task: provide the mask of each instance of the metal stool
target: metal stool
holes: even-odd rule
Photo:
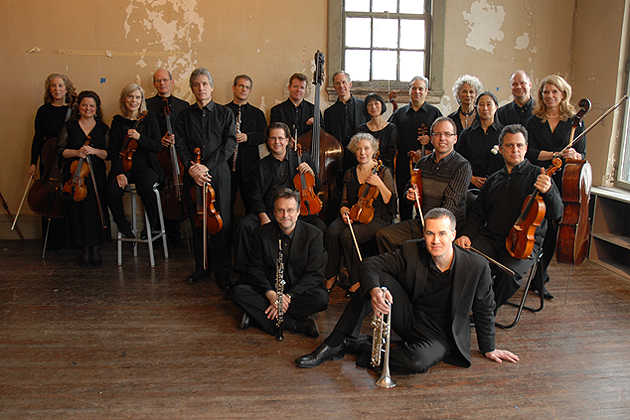
[[[135,184],[129,184],[124,190],[125,193],[131,193],[131,224],[132,232],[136,238],[124,238],[119,230],[117,238],[118,266],[122,265],[122,242],[146,243],[148,244],[151,267],[155,267],[154,251],[153,242],[161,238],[163,243],[164,255],[165,260],[169,257],[163,214],[159,192],[157,188],[157,182],[153,187],[153,191],[156,195],[158,210],[158,215],[160,226],[160,230],[154,237],[146,211],[145,209],[145,224],[147,239],[142,239],[137,237],[139,233],[137,219],[137,193]],[[137,246],[134,246],[133,253],[135,258],[137,255]]]
[[[521,300],[520,304],[510,302],[506,302],[506,304],[518,308],[516,316],[514,320],[511,324],[507,325],[502,324],[494,322],[496,326],[503,329],[509,329],[514,327],[519,321],[521,316],[524,309],[534,313],[542,310],[544,305],[544,295],[541,290],[540,297],[540,306],[537,308],[532,308],[525,305],[529,290],[532,282],[537,272],[540,267],[542,260],[543,253],[541,251],[536,258],[536,260],[530,271]]]

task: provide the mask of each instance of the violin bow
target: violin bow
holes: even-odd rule
[[[207,201],[207,186],[208,182],[204,181],[204,185],[202,188],[202,199],[204,208],[202,221],[203,220],[202,226],[203,238],[203,244],[204,266],[204,270],[207,270],[208,261],[207,258],[207,237],[208,233],[207,230],[207,226],[208,220],[207,222],[208,213],[207,208],[205,208]]]
[[[493,263],[507,273],[511,275],[515,275],[514,271],[505,266],[478,250],[471,246],[468,249],[482,256],[488,260],[488,261]]]
[[[570,148],[578,141],[594,128],[607,116],[617,108],[624,102],[628,99],[628,94],[626,94],[614,105],[611,107],[599,117],[587,128],[571,142],[564,148],[559,152],[555,153],[558,155],[563,154],[561,153]]]
[[[34,173],[30,177],[25,190],[19,207],[16,214],[15,219],[8,210],[8,206],[2,197],[3,206],[7,212],[11,217],[13,219],[13,223],[11,229],[12,230],[16,229],[18,219],[23,205],[26,198],[31,184],[34,177]],[[17,230],[19,235],[21,239],[25,239],[24,238],[18,226]]]
[[[90,157],[88,154],[85,159],[88,164],[89,167],[92,181],[99,211],[102,226],[105,230],[107,228],[104,217],[101,204],[100,197],[95,178],[95,174],[93,170],[93,168]]]
[[[415,200],[416,204],[420,217],[422,225],[424,228],[424,223],[423,212],[422,212],[420,203],[419,198],[419,191],[417,185],[414,183],[412,183],[415,195]]]
[[[356,239],[355,233],[353,228],[352,225],[353,223],[350,217],[349,212],[344,213],[348,219],[348,225],[352,235],[359,259],[359,261],[363,261],[362,257],[358,243]]]

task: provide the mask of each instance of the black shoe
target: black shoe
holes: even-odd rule
[[[554,296],[547,290],[545,286],[543,286],[543,292],[542,294],[544,299],[549,300],[555,299],[554,298]],[[533,287],[533,286],[529,289],[532,290],[539,296],[541,295],[540,291]]]
[[[192,274],[186,279],[186,283],[190,285],[193,285],[200,282],[202,280],[207,277],[208,274],[206,270],[201,269],[196,271]]]
[[[122,228],[119,228],[120,234],[121,232],[122,237],[129,239],[136,239],[135,235],[132,232],[129,224],[128,224]],[[128,241],[124,241],[131,247],[132,251],[136,246],[136,242]]]
[[[91,263],[95,266],[100,266],[102,262],[102,260],[99,249],[98,245],[92,247],[91,254]]]
[[[320,334],[316,321],[311,318],[307,317],[305,318],[297,319],[294,327],[292,331],[314,338],[318,338]]]
[[[80,267],[84,267],[88,265],[89,265],[90,260],[89,259],[90,255],[89,250],[87,247],[83,247],[82,251],[82,255],[79,260],[78,264]]]
[[[324,343],[321,343],[312,353],[300,357],[295,360],[296,367],[305,368],[310,368],[318,366],[327,361],[334,361],[342,359],[345,355],[345,351],[343,343],[335,347],[331,347]]]
[[[362,354],[365,349],[372,347],[372,336],[365,334],[356,339],[350,337],[346,337],[343,342],[347,353],[358,355]]]
[[[243,330],[248,329],[251,325],[251,319],[248,313],[244,312],[239,327],[239,329]]]
[[[90,262],[89,259],[85,258],[80,258],[78,264],[80,267],[84,267],[88,266]]]
[[[217,279],[217,284],[221,290],[229,295],[230,290],[232,286],[232,282],[231,282],[228,277],[227,279]]]

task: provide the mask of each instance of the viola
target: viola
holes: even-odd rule
[[[186,212],[184,208],[184,201],[182,198],[183,174],[184,168],[178,158],[173,145],[161,150],[157,155],[157,160],[165,175],[164,187],[160,196],[165,218],[172,220],[184,220],[186,217]],[[164,105],[164,113],[168,135],[173,133],[171,122],[170,109],[168,102],[168,98],[162,98]]]
[[[413,172],[413,168],[416,163],[425,155],[425,145],[422,145],[420,150],[412,150],[408,152],[410,169],[410,172]],[[428,129],[423,122],[418,128],[418,137],[420,137],[428,134]]]
[[[198,228],[203,227],[210,234],[216,234],[223,228],[223,221],[219,213],[214,204],[216,201],[216,194],[209,181],[203,187],[196,184],[191,193],[193,200],[196,204],[195,224]],[[195,163],[201,163],[201,150],[195,147],[194,152],[196,159]]]
[[[319,177],[322,184],[321,193],[323,208],[319,213],[319,216],[327,225],[331,223],[337,215],[338,208],[328,205],[331,201],[331,195],[340,194],[338,191],[337,176],[342,170],[343,152],[343,145],[333,136],[321,129],[320,120],[320,91],[323,80],[324,72],[324,55],[318,50],[315,55],[316,71],[315,69],[313,84],[315,84],[314,118],[313,129],[301,136],[297,140],[304,148],[305,152],[310,152],[313,160],[314,166],[319,172]]]
[[[123,147],[119,153],[121,158],[123,171],[127,172],[131,169],[133,162],[133,155],[138,147],[138,141],[132,138],[127,134],[123,141]],[[139,117],[136,121],[133,127],[134,130],[137,130],[138,126],[147,115],[147,111],[146,110],[141,113]]]
[[[85,162],[85,158],[82,157],[72,162],[70,167],[70,171],[72,174],[71,178],[67,181],[63,188],[63,192],[62,193],[63,197],[71,201],[78,202],[83,201],[87,195],[87,187],[85,183],[85,179],[90,173],[90,168]],[[89,136],[84,145],[89,146],[91,140]]]
[[[542,222],[546,213],[546,206],[539,190],[535,189],[533,193],[528,195],[522,207],[521,213],[509,233],[506,239],[506,247],[508,252],[513,258],[520,259],[526,259],[530,257],[535,243],[535,233],[537,228]],[[551,176],[562,167],[562,161],[558,158],[554,158],[551,166],[545,172],[546,176]]]
[[[41,159],[43,163],[43,172],[40,178],[31,187],[28,193],[28,204],[32,211],[36,214],[46,218],[62,218],[66,216],[66,203],[61,194],[62,188],[61,169],[62,165],[59,158],[55,152],[57,142],[57,138],[48,139],[42,148]]]
[[[388,99],[390,103],[391,103],[393,108],[393,112],[394,112],[398,109],[398,105],[396,101],[396,99],[398,95],[395,91],[390,91],[388,95]]]
[[[295,187],[300,192],[300,216],[317,215],[321,210],[323,205],[320,199],[314,190],[315,182],[315,177],[309,172],[303,174],[301,173],[296,174],[293,180]],[[302,147],[296,142],[295,150],[296,150],[298,158],[298,167],[302,162]]]
[[[411,173],[411,180],[410,182],[411,186],[414,190],[416,199],[415,200],[415,204],[417,212],[420,216],[423,225],[424,227],[424,220],[422,211],[421,207],[422,203],[422,178],[420,169],[413,169]]]
[[[374,214],[374,208],[373,204],[375,199],[379,196],[379,188],[371,185],[366,182],[360,187],[358,195],[358,201],[351,207],[349,214],[351,221],[363,224],[368,224],[373,220]],[[379,160],[372,170],[372,175],[377,174],[382,166],[382,162]]]

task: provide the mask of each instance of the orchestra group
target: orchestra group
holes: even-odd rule
[[[399,338],[388,356],[394,373],[421,373],[442,361],[464,367],[470,366],[471,319],[476,330],[480,350],[489,360],[517,362],[517,354],[495,348],[495,314],[520,287],[523,275],[542,257],[532,289],[546,299],[553,298],[544,285],[550,280],[546,270],[555,250],[558,224],[563,215],[562,177],[547,169],[559,159],[585,159],[585,137],[566,148],[584,129],[571,103],[571,86],[559,75],[546,76],[535,91],[526,71],[516,70],[509,78],[513,100],[500,108],[495,94],[485,90],[477,76],[463,75],[452,86],[459,108],[447,117],[427,101],[429,79],[418,75],[409,82],[410,103],[399,107],[374,92],[363,100],[352,95],[352,77],[342,70],[333,74],[338,99],[320,115],[318,95],[314,104],[305,100],[308,78],[298,72],[289,77],[287,99],[271,108],[269,122],[262,111],[248,102],[254,82],[247,74],[236,75],[232,84],[233,100],[224,106],[213,101],[214,82],[211,73],[202,66],[191,73],[189,83],[195,102],[190,104],[172,95],[174,80],[169,70],[159,69],[152,74],[156,95],[147,99],[141,86],[130,82],[119,94],[119,114],[114,116],[110,128],[104,123],[99,95],[93,91],[77,92],[66,75],[52,73],[46,80],[44,102],[36,115],[29,176],[46,173],[53,167],[59,169],[67,211],[64,218],[45,218],[48,249],[79,248],[79,266],[101,265],[100,246],[111,238],[108,208],[122,238],[133,239],[136,234],[124,214],[123,195],[133,183],[146,211],[148,224],[140,235],[145,238],[160,230],[159,188],[169,246],[182,246],[181,222],[190,219],[195,265],[185,283],[194,285],[213,276],[223,294],[243,311],[240,328],[256,327],[281,339],[283,330],[317,338],[321,333],[312,315],[327,309],[332,288],[343,287],[349,300],[334,329],[313,352],[295,359],[297,367],[308,368],[355,353],[358,366],[370,367],[371,337],[359,334],[363,320],[372,311],[379,317],[390,313],[391,330]],[[527,251],[518,253],[508,240],[530,194],[547,208],[517,241],[527,242]],[[318,141],[325,133],[340,145],[338,164],[330,177],[324,144]],[[234,215],[237,192],[242,199],[245,214]],[[44,145],[50,140],[54,143],[53,157],[45,157]],[[387,121],[383,116],[393,104],[395,109]]]

